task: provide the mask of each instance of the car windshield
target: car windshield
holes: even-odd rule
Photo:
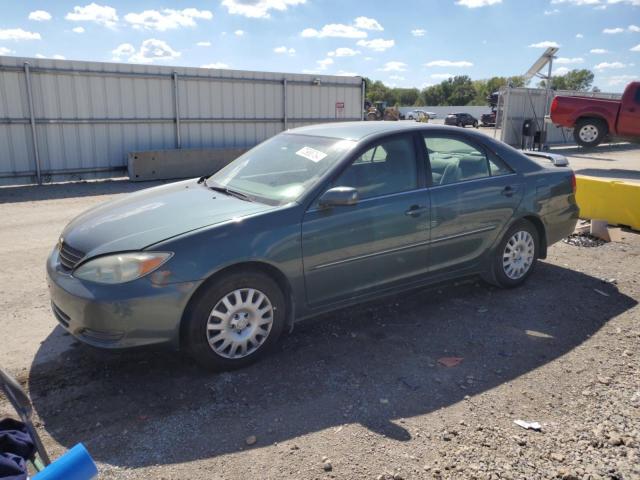
[[[342,139],[290,134],[280,134],[260,144],[239,157],[221,170],[209,177],[206,181],[210,187],[220,187],[243,194],[249,198],[271,204],[282,205],[296,200],[353,147],[357,142]]]

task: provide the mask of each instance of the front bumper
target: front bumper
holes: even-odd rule
[[[60,267],[57,248],[51,254],[47,263],[47,278],[53,313],[62,327],[81,341],[96,347],[117,349],[159,344],[168,344],[177,348],[179,344],[180,321],[185,308],[194,291],[198,286],[197,282],[157,284],[152,281],[152,275],[127,283],[116,285],[105,285],[79,280]]]

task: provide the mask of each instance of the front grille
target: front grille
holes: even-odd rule
[[[85,255],[84,253],[80,251],[69,246],[66,242],[62,242],[59,251],[60,262],[63,269],[71,271],[79,262]]]
[[[51,304],[54,315],[61,325],[62,324],[65,328],[69,328],[70,317],[65,313],[56,305],[52,302]]]

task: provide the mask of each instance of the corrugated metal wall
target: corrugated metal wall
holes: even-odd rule
[[[619,99],[622,95],[613,93],[565,91],[551,91],[548,96],[545,89],[523,88],[508,88],[503,90],[499,104],[503,112],[501,130],[501,140],[513,146],[518,147],[522,146],[522,129],[525,119],[532,119],[537,125],[537,130],[542,130],[545,114],[548,114],[553,97],[557,95],[578,96],[585,96],[612,99]],[[552,145],[574,144],[572,129],[557,127],[551,124],[547,124],[547,144]]]
[[[9,57],[0,57],[0,184],[33,181],[38,169],[45,181],[71,175],[76,178],[126,169],[127,152],[156,149],[250,147],[286,128],[338,120],[360,120],[362,113],[362,78],[344,77],[139,65]],[[336,109],[336,103],[344,103],[344,109]],[[37,139],[34,149],[33,130]]]

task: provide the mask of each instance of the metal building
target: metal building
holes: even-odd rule
[[[361,77],[348,77],[227,70],[9,57],[0,57],[0,185],[70,178],[88,178],[118,174],[127,169],[127,152],[179,148],[239,148],[250,147],[283,130],[313,123],[362,119],[364,86]]]

